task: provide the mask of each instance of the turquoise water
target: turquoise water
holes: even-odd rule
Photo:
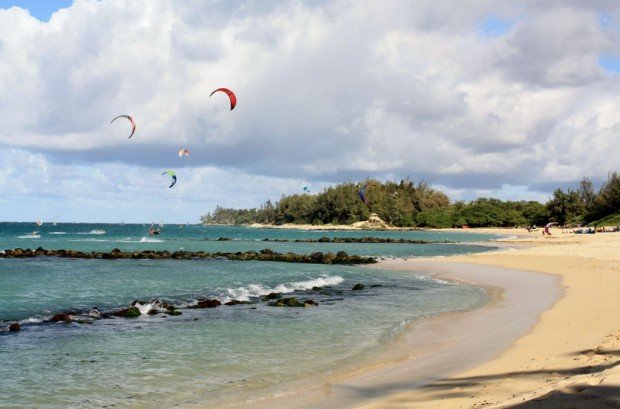
[[[175,403],[205,403],[206,408],[266,397],[297,381],[360,366],[392,344],[408,322],[446,312],[475,308],[487,302],[485,292],[472,286],[451,284],[422,275],[352,266],[311,265],[263,262],[144,260],[78,260],[41,258],[33,259],[0,259],[0,360],[5,373],[0,378],[0,407],[168,407]],[[239,251],[269,247],[277,251],[346,251],[352,254],[404,257],[453,254],[491,249],[474,243],[494,237],[424,232],[312,232],[281,230],[264,230],[236,227],[165,226],[155,242],[146,242],[148,226],[67,224],[35,226],[31,224],[0,223],[0,248],[67,248],[84,250],[143,249]],[[457,244],[405,244],[260,243],[263,238],[295,239],[364,236],[461,241]],[[142,315],[136,318],[89,319],[94,311],[105,312],[129,306],[135,299],[146,313],[156,299],[181,307],[182,316]],[[311,308],[271,308],[259,296],[278,291],[302,300],[312,299],[320,304]],[[203,298],[248,300],[252,304],[203,309],[184,309]],[[68,310],[88,323],[55,323],[45,322],[54,314]],[[22,332],[6,332],[9,322],[21,322]],[[366,286],[362,291],[351,291],[356,282]],[[234,240],[222,242],[208,240],[226,236]],[[37,229],[39,238],[23,237]]]

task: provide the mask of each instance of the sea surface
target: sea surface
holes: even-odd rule
[[[232,407],[241,401],[249,404],[285,394],[301,384],[306,386],[341,371],[363,368],[394,346],[409,323],[443,313],[477,308],[489,301],[483,290],[473,286],[446,282],[427,275],[355,266],[317,265],[248,261],[204,260],[81,260],[53,258],[0,259],[0,360],[4,374],[0,378],[0,407],[87,407],[169,407],[175,404],[197,404],[206,407]],[[404,258],[459,254],[494,250],[487,241],[498,236],[422,231],[311,231],[189,225],[165,225],[158,236],[148,236],[149,225],[69,224],[0,223],[0,248],[61,248],[87,251],[134,250],[244,251],[268,248],[281,252],[309,253],[317,251]],[[281,240],[316,239],[323,237],[385,237],[454,243],[408,244],[389,244],[265,242],[264,238]],[[317,302],[319,306],[304,308],[272,307],[262,298],[271,292]],[[135,300],[143,314],[136,318],[96,319],[99,315],[131,306]],[[238,300],[250,303],[206,309],[191,309],[198,299]],[[55,313],[70,312],[76,320],[70,324],[47,322]],[[160,307],[164,303],[175,305],[183,314],[173,317]],[[20,332],[7,332],[11,321],[23,325]],[[351,290],[357,282],[366,286],[360,291]],[[157,315],[146,314],[151,309],[160,311]]]

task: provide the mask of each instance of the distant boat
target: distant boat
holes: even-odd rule
[[[97,235],[105,234],[106,232],[105,230],[101,229],[95,229],[90,231],[90,234],[99,234]]]

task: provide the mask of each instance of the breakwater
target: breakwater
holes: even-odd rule
[[[76,259],[158,259],[191,260],[207,259],[245,261],[269,261],[295,263],[328,264],[343,264],[347,265],[376,263],[378,261],[373,257],[350,255],[343,251],[335,253],[314,252],[310,254],[282,253],[275,252],[270,249],[264,249],[259,251],[231,252],[177,251],[171,252],[166,250],[160,251],[147,250],[127,252],[116,248],[109,252],[99,252],[95,251],[89,252],[66,249],[53,250],[40,247],[34,250],[18,248],[5,250],[0,252],[0,258],[22,258],[45,257],[54,257]]]

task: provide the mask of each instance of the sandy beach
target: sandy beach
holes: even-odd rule
[[[559,279],[562,290],[558,300],[540,314],[536,323],[524,334],[483,363],[470,368],[464,356],[456,354],[453,359],[463,360],[461,371],[430,381],[420,388],[419,380],[412,372],[402,371],[398,388],[373,375],[343,381],[342,386],[353,385],[364,395],[365,401],[351,406],[368,409],[391,408],[589,408],[620,407],[620,249],[620,233],[610,233],[587,235],[563,234],[560,229],[553,229],[551,237],[519,230],[499,229],[472,229],[471,232],[495,232],[519,237],[502,240],[506,243],[529,247],[490,253],[435,259],[401,261],[384,263],[383,267],[418,269],[422,266],[436,270],[440,275],[442,270],[450,271],[462,263],[482,269],[461,270],[460,277],[469,282],[484,284],[485,277],[476,274],[491,266],[514,270],[514,274],[521,275],[523,271],[540,273]],[[546,297],[545,291],[527,293],[514,300],[527,315],[531,305]],[[380,369],[387,378],[403,370],[397,367]],[[505,302],[512,291],[510,281],[499,285],[506,291],[502,296]],[[489,346],[489,337],[496,337],[498,333],[490,333],[476,341]],[[338,397],[339,385],[335,383],[333,396]],[[472,315],[485,314],[485,309],[476,311]],[[415,365],[416,358],[407,365]]]

